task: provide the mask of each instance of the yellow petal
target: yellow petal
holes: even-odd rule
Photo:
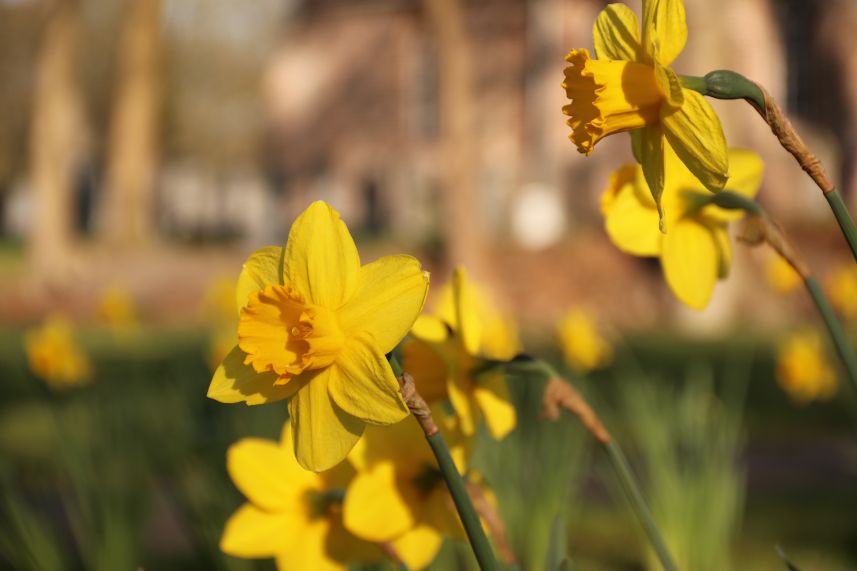
[[[431,402],[448,398],[447,391],[447,385],[449,374],[448,368],[441,355],[428,344],[418,340],[411,340],[404,345],[402,351],[402,365],[404,370],[411,374],[415,382],[417,390],[427,402]]]
[[[636,62],[642,60],[641,46],[639,38],[639,23],[636,15],[626,4],[614,3],[606,6],[599,14],[594,25],[593,36],[597,59],[623,60]]]
[[[677,155],[685,165],[708,190],[715,192],[722,190],[728,178],[729,162],[725,137],[718,117],[710,105],[700,93],[687,89],[683,89],[684,101],[680,109],[662,115],[662,125],[667,139]]]
[[[365,334],[348,340],[340,352],[329,376],[328,389],[331,398],[344,412],[365,422],[382,425],[392,424],[400,421],[408,415],[409,411],[401,396],[398,383],[385,356],[375,345],[373,339]]]
[[[329,469],[343,460],[360,437],[365,427],[363,422],[345,412],[334,404],[328,393],[328,383],[333,370],[329,367],[316,372],[306,381],[306,385],[297,391],[289,403],[289,411],[293,433],[295,453],[298,461],[304,468],[318,472]]]
[[[419,261],[408,255],[397,255],[384,257],[360,268],[358,286],[353,295],[337,313],[343,330],[346,334],[367,331],[372,334],[381,353],[385,354],[392,350],[407,333],[414,323],[422,310],[428,290],[428,274],[422,270]]]
[[[284,282],[282,273],[284,248],[275,246],[269,246],[253,252],[244,263],[235,289],[236,305],[239,312],[246,305],[251,294],[264,289],[270,285],[280,285]]]
[[[480,315],[480,306],[481,300],[479,293],[467,278],[464,268],[459,266],[453,271],[453,286],[456,314],[456,327],[468,353],[474,356],[479,350],[481,342],[483,325]]]
[[[443,537],[437,530],[430,526],[422,524],[415,527],[392,542],[393,547],[395,551],[410,570],[419,571],[429,566],[436,556],[442,545]]]
[[[422,341],[434,343],[442,343],[449,337],[449,330],[447,326],[440,318],[424,314],[418,317],[411,330],[413,336]]]
[[[301,528],[307,524],[307,519],[299,512],[285,512],[271,513],[263,511],[249,503],[239,508],[226,522],[220,544],[220,549],[225,553],[235,556],[249,558],[272,557],[281,552],[303,549],[303,545],[296,541],[301,533]]]
[[[258,405],[291,397],[303,384],[304,380],[300,377],[293,378],[286,384],[274,385],[278,378],[274,372],[257,373],[252,366],[244,364],[246,355],[239,347],[235,346],[216,370],[209,387],[207,396],[222,403],[231,403],[244,402],[249,405]]]
[[[764,168],[764,164],[761,158],[755,152],[743,149],[729,149],[729,177],[724,188],[730,191],[752,198],[756,195],[761,185]],[[727,210],[711,205],[704,209],[705,216],[721,221],[731,221],[738,220],[744,217],[745,213],[739,210]]]
[[[397,424],[386,426],[368,425],[362,438],[349,456],[350,461],[359,471],[380,462],[394,461],[399,472],[413,471],[415,475],[420,472],[424,464],[435,465],[434,457],[422,430],[414,417],[410,415]]]
[[[605,220],[605,229],[612,242],[624,252],[639,256],[659,256],[662,235],[659,231],[657,210],[651,202],[647,203],[640,198],[640,194],[635,189],[639,167],[635,165],[625,165],[612,175],[607,189],[602,200],[602,210]]]
[[[692,219],[682,219],[671,225],[663,240],[663,248],[661,260],[666,280],[676,297],[689,306],[700,310],[706,307],[712,294],[720,266],[717,241],[707,227]]]
[[[476,424],[478,421],[478,412],[475,407],[475,402],[471,402],[471,397],[461,384],[470,382],[464,379],[452,379],[447,383],[447,388],[451,404],[460,422],[461,429],[464,434],[469,436],[475,433]]]
[[[643,0],[642,16],[643,20],[642,27],[643,47],[650,59],[659,61],[662,65],[670,65],[675,58],[682,52],[687,40],[687,28],[683,0]]]
[[[403,496],[396,478],[395,466],[391,461],[377,463],[365,471],[358,474],[347,488],[343,509],[343,521],[346,529],[357,536],[369,541],[378,542],[388,541],[404,533],[414,525],[415,519],[408,501],[414,499]]]
[[[304,504],[304,494],[309,490],[321,489],[321,481],[317,474],[305,470],[299,466],[291,449],[291,442],[286,448],[276,442],[255,438],[245,438],[229,447],[227,454],[227,468],[232,479],[238,489],[255,505],[268,511],[302,511]]]
[[[295,288],[314,304],[331,309],[339,308],[353,293],[357,286],[360,267],[359,255],[353,240],[339,213],[321,200],[310,205],[295,221],[291,227],[284,255],[284,274],[285,282]]]
[[[641,167],[652,197],[657,207],[660,218],[663,221],[664,214],[661,199],[664,189],[664,139],[662,129],[658,126],[649,126],[641,129],[640,140],[640,149]]]
[[[684,101],[683,89],[680,80],[673,70],[656,61],[654,62],[655,78],[659,88],[665,97],[664,105],[669,109],[675,110],[681,107]]]
[[[500,373],[491,373],[479,376],[473,390],[474,399],[482,414],[490,433],[494,439],[502,439],[516,426],[516,413],[509,394],[505,376]]]
[[[303,571],[307,570],[320,571],[344,571],[348,568],[347,563],[334,558],[329,547],[331,524],[328,518],[319,518],[311,521],[302,528],[296,538],[296,542],[292,548],[287,550],[280,550],[276,558],[277,571]]]

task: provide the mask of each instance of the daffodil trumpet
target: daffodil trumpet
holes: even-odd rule
[[[751,105],[767,123],[784,148],[792,155],[801,167],[821,189],[851,250],[853,257],[857,262],[857,228],[839,192],[824,170],[819,159],[812,153],[797,133],[780,107],[763,87],[738,73],[728,70],[719,70],[708,73],[703,77],[679,76],[682,87],[696,92],[702,95],[724,100],[743,99]]]

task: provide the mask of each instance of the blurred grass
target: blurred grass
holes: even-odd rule
[[[207,330],[143,330],[117,338],[101,330],[84,330],[80,337],[95,362],[96,377],[91,385],[67,393],[53,394],[27,371],[20,329],[5,328],[0,333],[0,568],[29,569],[273,569],[271,561],[244,561],[225,556],[216,548],[224,520],[243,501],[225,472],[225,451],[231,443],[245,436],[276,438],[286,415],[284,406],[225,406],[204,398],[209,380]],[[841,400],[796,409],[774,384],[771,347],[765,340],[744,335],[715,342],[690,342],[664,332],[626,340],[614,366],[580,382],[600,410],[618,407],[628,381],[644,373],[661,393],[683,385],[688,362],[709,365],[718,391],[736,359],[750,362],[745,414],[746,462],[749,478],[745,523],[734,558],[739,569],[777,569],[780,564],[773,547],[779,543],[803,568],[832,571],[857,567],[857,465],[853,421]],[[521,423],[508,439],[492,447],[481,440],[474,463],[497,494],[510,539],[524,569],[543,569],[557,514],[563,514],[569,552],[578,570],[642,570],[643,550],[634,522],[599,476],[599,459],[572,418],[554,424],[537,420],[542,382],[534,379],[510,380]],[[433,569],[466,569],[472,562],[464,545],[447,545]],[[630,426],[612,426],[613,433],[627,435]],[[641,459],[632,455],[630,461],[640,468]]]

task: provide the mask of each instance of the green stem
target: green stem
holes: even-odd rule
[[[677,571],[677,567],[645,501],[621,449],[614,438],[604,445],[631,506],[641,524],[665,571]]]
[[[841,325],[817,281],[811,276],[804,280],[805,286],[811,297],[828,330],[838,355],[852,384],[857,392],[857,357]]]
[[[499,571],[499,566],[489,542],[482,528],[481,523],[472,503],[462,478],[455,465],[441,432],[426,437],[437,461],[440,470],[452,497],[479,566],[482,571]]]
[[[844,203],[837,189],[824,193],[825,198],[826,198],[835,217],[856,261],[857,261],[857,228]]]
[[[499,566],[489,542],[484,532],[463,480],[452,458],[447,445],[440,431],[430,435],[426,431],[426,438],[436,459],[440,471],[450,493],[474,554],[482,571],[499,571]],[[387,355],[395,376],[403,375],[403,370],[394,352]]]

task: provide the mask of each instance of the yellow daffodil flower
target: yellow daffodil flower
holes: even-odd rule
[[[383,556],[376,547],[355,537],[344,529],[342,522],[342,493],[349,477],[347,464],[342,464],[334,470],[319,474],[305,470],[296,462],[289,425],[285,424],[280,443],[258,438],[245,438],[230,447],[227,454],[227,467],[234,484],[250,500],[237,510],[226,523],[220,544],[222,552],[242,558],[275,558],[278,571],[345,571],[348,562],[379,560]]]
[[[797,404],[805,404],[814,400],[826,400],[835,395],[838,385],[836,373],[826,360],[822,338],[816,331],[809,330],[789,336],[780,346],[777,352],[777,382]]]
[[[427,292],[428,277],[416,259],[404,255],[388,256],[362,266],[353,240],[338,213],[321,201],[313,203],[292,225],[286,247],[266,247],[250,255],[239,277],[236,295],[239,310],[238,343],[214,374],[207,396],[222,402],[259,404],[287,398],[297,458],[303,467],[317,471],[328,469],[343,460],[362,434],[366,424],[394,424],[410,413],[400,396],[398,383],[385,357],[407,333],[422,309]]]
[[[97,314],[100,321],[115,331],[120,332],[129,331],[138,325],[137,314],[134,302],[130,293],[124,288],[117,286],[111,286],[105,290],[100,299],[97,308]]]
[[[54,316],[48,318],[42,326],[26,335],[25,346],[29,366],[33,373],[45,381],[53,388],[64,388],[87,383],[91,374],[91,365],[87,356],[76,341],[72,324],[64,317]]]
[[[442,289],[435,315],[421,315],[412,331],[413,340],[405,345],[403,351],[403,366],[414,378],[418,390],[429,402],[441,399],[449,399],[461,422],[462,429],[466,435],[473,435],[480,418],[484,418],[490,433],[497,439],[503,438],[516,425],[516,413],[509,397],[505,376],[499,371],[478,373],[486,359],[503,361],[512,359],[521,349],[514,323],[495,309],[485,294],[467,278],[462,267],[454,271],[452,284]]]
[[[776,253],[772,253],[769,257],[766,267],[766,279],[773,289],[781,293],[790,293],[800,286],[803,282],[802,278],[797,272],[786,260]]]
[[[623,166],[611,177],[608,189],[603,196],[601,206],[607,233],[618,248],[631,255],[659,257],[667,283],[680,301],[696,309],[704,309],[710,300],[716,281],[727,276],[731,263],[732,251],[728,233],[728,223],[743,216],[743,211],[727,210],[705,202],[710,197],[701,184],[671,150],[670,145],[665,145],[665,166],[668,176],[662,199],[667,207],[668,230],[666,234],[659,232],[656,205],[647,191],[641,167],[634,165]],[[755,196],[761,183],[763,164],[760,158],[751,151],[732,149],[729,153],[730,175],[726,189],[750,197]]]
[[[611,346],[599,333],[591,316],[583,310],[577,309],[568,312],[558,324],[557,330],[561,344],[561,348],[568,366],[580,374],[585,374],[594,369],[607,365],[612,360],[613,352]]]
[[[852,319],[857,318],[857,268],[852,264],[848,264],[839,267],[831,274],[827,281],[827,288],[831,304],[847,318]]]
[[[346,529],[362,539],[377,543],[388,543],[396,554],[410,569],[419,570],[428,566],[435,557],[442,544],[444,535],[461,536],[463,531],[455,513],[445,484],[424,434],[412,416],[393,426],[368,428],[364,437],[348,457],[358,472],[347,488],[343,509],[343,518]],[[441,427],[457,466],[462,473],[466,470],[466,441],[447,415],[443,415],[438,407],[433,407],[433,414]]]
[[[726,142],[719,119],[712,108],[699,93],[683,87],[677,75],[668,67],[684,48],[687,38],[683,0],[642,0],[642,38],[640,37],[637,16],[627,5],[617,3],[610,4],[598,15],[593,31],[597,59],[591,59],[587,49],[572,50],[565,58],[571,65],[565,69],[564,89],[571,102],[563,108],[572,131],[570,137],[581,153],[590,154],[600,139],[616,132],[632,131],[635,153],[643,169],[644,177],[659,212],[663,214],[661,196],[668,181],[664,166],[664,146],[667,141],[689,170],[709,191],[716,192],[724,188],[729,168]]]

